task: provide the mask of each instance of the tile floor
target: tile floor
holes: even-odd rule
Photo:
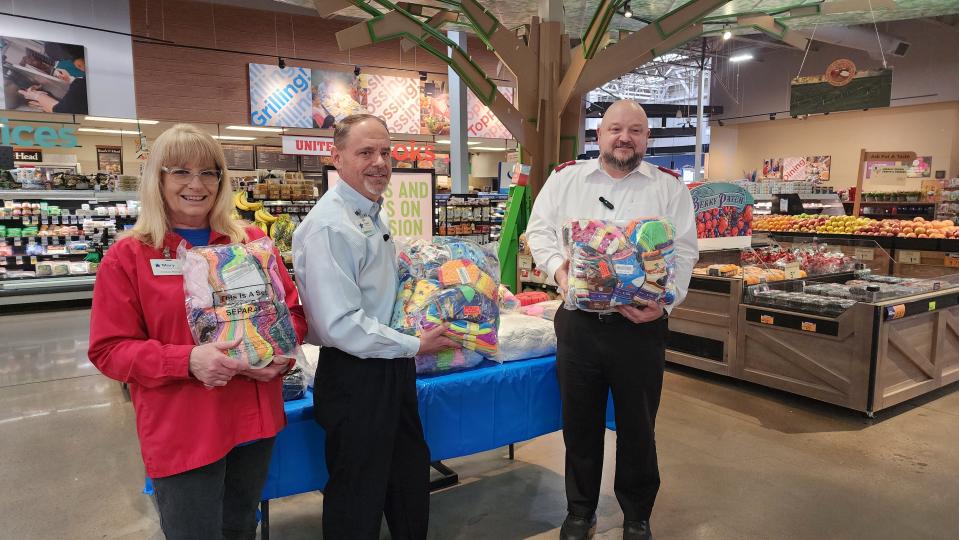
[[[868,419],[859,414],[777,392],[684,369],[669,368],[657,428],[663,484],[652,521],[656,539],[956,539],[959,526],[959,394],[956,385]],[[132,410],[119,384],[100,375],[86,360],[88,310],[0,317],[0,483],[4,495],[0,500],[0,539],[162,539],[152,501],[140,493],[143,471],[138,451]],[[432,495],[431,539],[555,539],[564,516],[563,443],[558,433],[517,445],[516,461],[508,461],[505,448],[448,462],[461,475],[460,485]],[[311,493],[274,501],[271,507],[273,540],[319,538],[321,494]],[[612,466],[615,433],[607,433],[607,461],[597,539],[620,538],[622,517],[612,492]]]

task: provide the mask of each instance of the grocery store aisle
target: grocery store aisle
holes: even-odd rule
[[[791,396],[682,369],[668,370],[658,428],[659,451],[664,482],[652,521],[657,539],[923,539],[953,538],[955,529],[955,501],[959,499],[959,387],[953,386],[869,420],[857,414]],[[143,476],[131,407],[118,384],[100,375],[85,361],[87,310],[38,315],[0,316],[0,457],[0,485],[5,490],[0,502],[0,539],[160,539],[157,517],[149,498],[141,494]],[[565,513],[562,437],[557,433],[518,445],[515,462],[507,459],[505,448],[448,462],[460,475],[462,484],[431,496],[431,539],[555,539]],[[274,540],[318,539],[322,494],[312,493],[278,500],[271,505]],[[622,518],[612,490],[615,433],[608,432],[606,473],[599,512],[599,539],[620,539]]]

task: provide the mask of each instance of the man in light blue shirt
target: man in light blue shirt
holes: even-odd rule
[[[456,345],[443,335],[445,325],[425,332],[419,338],[400,333],[388,327],[398,286],[395,248],[381,201],[391,177],[391,140],[386,124],[376,116],[352,115],[339,122],[334,131],[333,161],[341,180],[326,193],[294,232],[293,247],[296,282],[309,325],[308,342],[322,346],[314,387],[314,409],[317,420],[326,432],[326,462],[330,477],[324,491],[323,538],[377,539],[384,512],[393,539],[426,539],[428,523],[429,493],[429,455],[417,408],[414,355],[433,353]]]

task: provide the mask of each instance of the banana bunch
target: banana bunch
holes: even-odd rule
[[[234,203],[236,208],[242,211],[257,211],[263,208],[262,202],[256,201],[252,202],[247,199],[247,195],[245,191],[240,191],[234,193]]]
[[[254,225],[261,229],[265,233],[269,236],[270,227],[278,218],[272,215],[262,207],[261,203],[261,207],[254,212]]]
[[[269,213],[267,210],[261,207],[255,211],[254,216],[255,220],[263,222],[269,225],[277,221],[278,218]]]

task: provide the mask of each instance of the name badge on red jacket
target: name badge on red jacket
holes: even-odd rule
[[[150,262],[152,271],[154,276],[177,275],[182,275],[182,271],[181,262],[176,259],[151,259]]]

